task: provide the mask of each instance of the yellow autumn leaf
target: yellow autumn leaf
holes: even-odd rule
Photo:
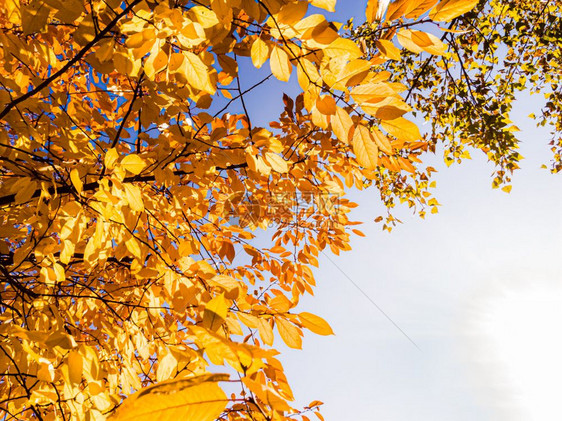
[[[220,23],[215,12],[207,7],[201,6],[195,6],[190,8],[188,14],[192,17],[194,21],[198,22],[204,28],[210,28]]]
[[[310,0],[311,4],[316,7],[321,8],[330,12],[335,12],[335,10],[336,0]]]
[[[38,196],[39,190],[37,190],[38,184],[36,181],[32,181],[26,184],[24,188],[16,193],[15,200],[16,203],[24,203],[33,198]]]
[[[285,4],[275,16],[276,20],[281,23],[289,25],[293,25],[299,21],[304,17],[306,13],[308,8],[308,4],[303,1],[293,1]]]
[[[345,86],[352,86],[356,85],[360,83],[364,80],[372,66],[372,63],[369,61],[361,59],[354,59],[347,63],[345,67],[342,71],[338,77],[338,82],[345,82]]]
[[[367,106],[363,105],[363,110],[369,113],[382,120],[393,120],[402,116],[413,109],[400,98],[394,97],[388,97],[388,98],[376,104],[376,105],[372,110]],[[371,110],[373,113],[371,114]]]
[[[397,137],[397,138],[407,142],[414,142],[422,137],[420,133],[419,129],[416,124],[402,117],[392,120],[386,120],[381,122],[381,126],[388,132],[393,136]]]
[[[129,48],[133,49],[141,47],[145,42],[146,41],[144,37],[142,32],[135,32],[128,37],[125,42],[125,45]]]
[[[18,0],[4,0],[2,6],[3,12],[7,18],[7,21],[16,25],[21,25],[21,8]]]
[[[323,49],[324,53],[329,57],[346,57],[350,60],[360,58],[363,54],[357,44],[349,39],[339,37]]]
[[[181,53],[172,53],[169,58],[168,68],[167,68],[169,73],[177,73],[179,69],[180,71],[182,65],[185,58],[183,54]]]
[[[212,278],[207,281],[210,285],[222,289],[224,292],[226,298],[234,300],[238,298],[242,290],[241,283],[237,280],[231,277],[226,275],[220,274]]]
[[[66,278],[65,274],[65,270],[63,266],[58,263],[54,263],[53,266],[53,270],[55,274],[57,283],[58,282],[64,282]]]
[[[215,421],[223,411],[228,402],[226,395],[219,386],[217,382],[229,380],[227,374],[205,374],[188,378],[177,379],[161,382],[143,389],[127,398],[118,409],[109,419],[117,421],[153,421],[157,420],[166,421],[182,420]]]
[[[402,16],[406,16],[411,12],[418,7],[422,0],[396,0],[390,3],[388,0],[384,1],[381,0],[379,3],[386,3],[387,9],[386,19],[389,21],[395,20],[402,17]]]
[[[365,12],[366,20],[369,23],[373,23],[377,17],[377,12],[379,0],[368,0]]]
[[[45,343],[49,348],[53,348],[57,346],[63,349],[72,349],[77,346],[76,342],[73,337],[64,332],[60,331],[56,331],[51,334],[45,341]]]
[[[270,346],[273,344],[274,340],[274,336],[272,328],[268,321],[262,318],[258,318],[257,321],[257,325],[258,331],[262,340],[265,344]]]
[[[80,383],[82,379],[83,363],[83,359],[80,353],[75,350],[73,350],[68,354],[67,361],[69,372],[69,378],[72,383],[76,384]]]
[[[222,288],[228,292],[230,292],[236,289],[240,288],[240,282],[230,276],[225,275],[217,275],[210,280],[208,282],[213,284]]]
[[[246,161],[250,169],[257,172],[267,176],[271,173],[271,166],[268,165],[262,156],[257,156],[252,153],[246,153]]]
[[[316,38],[323,35],[321,34],[329,27],[329,23],[326,21],[326,17],[320,14],[313,14],[306,17],[293,25],[292,24],[293,29],[297,32],[301,39],[309,41],[313,37],[316,41],[321,42]],[[330,42],[334,40],[332,39]]]
[[[104,159],[104,164],[106,168],[111,169],[113,168],[119,156],[118,151],[114,148],[110,148],[106,153]]]
[[[311,313],[305,312],[301,312],[298,317],[301,323],[304,327],[317,334],[322,335],[330,335],[335,334],[330,326],[325,320],[318,316]]]
[[[298,66],[296,66],[297,70],[297,77],[299,85],[305,92],[310,88],[312,84],[313,87],[321,82],[321,78],[316,68],[313,63],[306,59],[301,59]]]
[[[253,380],[248,376],[244,376],[242,380],[244,384],[260,402],[265,404],[280,413],[291,410],[291,408],[287,403],[287,396],[283,397],[279,393],[271,384],[268,384],[258,380]]]
[[[400,51],[394,44],[393,42],[385,39],[381,39],[376,41],[376,45],[380,52],[383,56],[389,59],[396,60],[400,60],[401,56]]]
[[[70,177],[72,184],[78,193],[79,194],[81,194],[83,189],[83,183],[80,177],[79,173],[77,169],[73,169],[70,174]]]
[[[311,113],[311,120],[314,126],[324,129],[328,129],[328,120],[327,116],[320,112],[315,104],[312,108]]]
[[[393,153],[391,144],[387,137],[382,133],[378,130],[374,129],[372,132],[373,137],[379,149],[383,151],[385,153],[389,155]]]
[[[282,318],[276,318],[276,325],[279,333],[282,339],[287,346],[291,348],[298,349],[302,349],[302,331],[292,323]]]
[[[125,244],[128,251],[135,257],[140,259],[142,256],[142,252],[139,243],[136,239],[135,237],[131,237],[125,241]]]
[[[173,375],[177,367],[178,363],[177,361],[171,353],[167,353],[160,359],[156,373],[156,378],[158,382],[169,380]]]
[[[361,106],[365,103],[376,103],[386,99],[396,94],[389,84],[383,82],[379,83],[368,82],[368,83],[363,84],[356,87],[351,91],[351,95],[354,100],[357,104]]]
[[[336,103],[334,99],[331,95],[324,95],[318,97],[316,101],[316,107],[321,114],[327,115],[331,115],[335,114],[336,110]]]
[[[125,194],[125,197],[131,209],[137,212],[142,212],[144,209],[143,199],[142,198],[143,196],[140,189],[136,186],[131,183],[125,183],[123,186]]]
[[[415,7],[409,9],[405,15],[406,18],[414,20],[417,19],[432,8],[434,7],[438,0],[420,0],[415,2]]]
[[[419,47],[425,51],[431,54],[437,55],[441,55],[445,53],[447,49],[447,45],[434,35],[426,32],[415,30],[408,30],[411,41],[415,43]]]
[[[403,29],[397,33],[397,40],[403,47],[412,52],[418,54],[422,52],[424,49],[412,40],[412,31],[408,29]]]
[[[429,14],[430,18],[435,21],[447,22],[463,14],[468,12],[474,8],[479,2],[479,0],[441,0]]]
[[[130,172],[136,175],[140,173],[146,166],[145,160],[136,154],[130,154],[126,156],[121,160],[121,167]]]
[[[203,326],[212,331],[217,331],[224,322],[225,322],[228,310],[228,305],[223,292],[213,298],[206,304],[203,317]]]
[[[281,173],[287,173],[288,171],[288,166],[287,161],[286,161],[279,155],[275,153],[271,152],[267,152],[265,155],[265,158],[273,170],[278,172]]]
[[[353,121],[347,111],[340,107],[336,107],[336,113],[330,117],[330,122],[333,132],[339,140],[345,143],[349,143],[350,137],[350,131],[353,125]]]
[[[412,163],[407,159],[400,156],[398,156],[398,162],[400,167],[405,170],[413,174],[414,174],[416,170]]]
[[[254,65],[258,69],[262,67],[269,57],[269,48],[266,42],[261,39],[258,36],[252,45],[251,50],[251,58]]]
[[[352,141],[352,146],[358,162],[365,168],[372,169],[376,168],[378,161],[378,148],[369,129],[363,125],[358,125],[355,129]]]
[[[285,82],[289,80],[292,70],[292,66],[289,59],[288,54],[281,48],[277,46],[273,46],[270,59],[270,64],[271,70],[274,76],[278,79]]]
[[[144,72],[149,78],[153,79],[155,75],[165,69],[168,64],[168,56],[164,50],[160,49],[151,52],[151,54],[144,64]]]
[[[212,95],[216,92],[216,88],[211,82],[209,75],[209,69],[197,55],[188,51],[184,51],[183,54],[185,59],[182,64],[178,72],[181,72],[185,77],[190,85],[195,88],[206,92]]]
[[[243,323],[248,327],[254,329],[258,327],[259,322],[258,317],[248,313],[245,313],[240,311],[236,313],[236,314],[239,320]]]

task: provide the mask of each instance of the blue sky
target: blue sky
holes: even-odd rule
[[[554,394],[562,390],[562,341],[559,334],[562,317],[562,194],[562,178],[539,167],[550,159],[548,148],[548,129],[538,128],[526,116],[541,107],[542,97],[521,95],[511,117],[520,130],[521,152],[526,158],[515,175],[511,195],[490,188],[492,167],[479,152],[461,166],[445,167],[440,151],[426,162],[438,169],[436,195],[442,206],[439,213],[424,220],[414,217],[405,208],[402,214],[404,223],[390,234],[384,232],[372,220],[382,210],[375,191],[351,192],[351,198],[360,204],[351,218],[365,222],[361,229],[367,234],[366,238],[354,237],[352,251],[339,256],[321,256],[315,296],[303,299],[300,309],[319,314],[330,322],[337,336],[328,337],[305,335],[303,351],[283,349],[283,361],[295,394],[303,406],[316,398],[325,402],[323,413],[327,420],[378,420],[485,421],[562,420],[562,410]],[[281,92],[296,93],[295,84],[271,81],[248,96],[250,114],[263,125],[277,117],[282,107]],[[339,1],[334,19],[343,22],[355,13],[359,22],[365,1]],[[417,344],[417,349],[343,274],[349,277]],[[242,86],[251,86],[257,79],[242,72]]]

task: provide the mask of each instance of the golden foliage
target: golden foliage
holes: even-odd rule
[[[302,348],[303,328],[325,336],[333,331],[323,318],[294,310],[303,294],[312,292],[315,282],[311,270],[321,252],[348,250],[353,224],[347,214],[354,205],[343,196],[345,188],[365,188],[385,181],[385,173],[417,183],[415,189],[379,185],[383,201],[394,191],[403,191],[410,203],[426,204],[427,177],[418,168],[419,154],[427,147],[414,123],[402,116],[412,109],[403,100],[404,85],[392,82],[381,64],[402,57],[394,42],[395,28],[389,28],[380,41],[381,55],[367,59],[359,45],[343,36],[322,14],[307,15],[309,2],[281,0],[121,1],[113,0],[4,0],[0,5],[0,143],[2,176],[0,190],[2,301],[0,311],[1,361],[0,404],[8,419],[70,420],[217,419],[289,420],[300,414],[275,349],[275,330],[288,347]],[[287,82],[295,69],[302,93],[294,98],[284,96],[284,112],[266,128],[250,115],[244,99],[272,77]],[[433,54],[442,54],[446,47],[432,35],[411,29],[399,30],[399,41]],[[393,3],[386,19],[424,14],[434,4],[405,0]],[[274,223],[271,248],[256,248],[252,244],[256,229],[266,229]],[[247,89],[241,88],[240,77],[263,65],[266,75]],[[465,2],[442,3],[435,16],[447,19],[465,7]],[[328,11],[334,10],[336,0],[312,0],[309,4]]]

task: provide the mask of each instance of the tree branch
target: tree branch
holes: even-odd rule
[[[0,113],[0,119],[4,118],[10,111],[20,103],[26,100],[51,84],[55,80],[61,76],[76,63],[83,58],[86,53],[97,43],[118,23],[121,18],[130,12],[135,5],[139,4],[143,0],[134,0],[101,31],[95,36],[93,40],[88,43],[70,60],[58,71],[46,79],[34,88],[17,98],[8,103]]]
[[[49,187],[48,192],[50,195],[55,194],[59,196],[64,194],[77,193],[74,187],[70,184],[67,185],[54,187]],[[135,176],[125,177],[122,182],[124,183],[141,182],[146,182],[155,181],[155,175],[145,175],[143,176],[137,175]],[[16,194],[15,193],[0,197],[0,206],[10,205],[14,203]],[[83,184],[83,191],[93,191],[97,189],[99,185],[97,181]],[[224,167],[217,167],[217,170],[225,170],[242,168],[247,167],[247,163],[231,165]],[[186,175],[193,173],[190,171],[186,171],[176,170],[173,175]],[[31,198],[39,197],[41,193],[41,189],[36,189]]]

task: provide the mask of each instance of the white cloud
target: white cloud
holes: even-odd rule
[[[529,421],[552,421],[562,419],[562,406],[559,401],[562,387],[562,284],[553,282],[540,282],[529,280],[526,285],[512,286],[481,298],[473,313],[473,326],[479,335],[473,337],[476,341],[471,349],[476,387],[488,393],[484,398],[506,419],[515,412]]]

